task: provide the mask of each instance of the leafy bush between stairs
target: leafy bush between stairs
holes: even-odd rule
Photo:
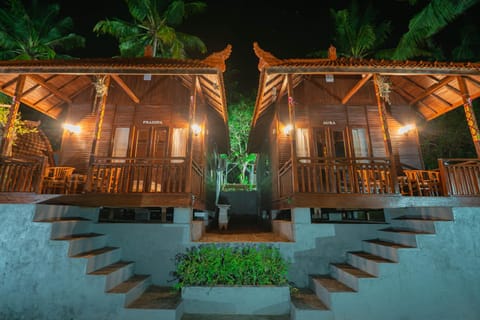
[[[180,289],[186,286],[214,286],[218,285],[237,286],[272,285],[279,286],[288,284],[287,275],[287,263],[280,253],[279,249],[271,246],[263,245],[248,245],[234,246],[207,244],[187,249],[186,253],[180,253],[176,255],[175,260],[176,270],[172,273],[177,281],[175,288]]]

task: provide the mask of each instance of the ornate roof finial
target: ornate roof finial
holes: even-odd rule
[[[337,59],[336,48],[332,45],[331,44],[328,50],[328,59],[332,60],[336,60]]]
[[[254,51],[257,56],[259,59],[258,69],[261,71],[264,67],[274,65],[281,63],[281,60],[277,58],[272,54],[260,48],[257,42],[254,42],[253,47],[254,47]]]
[[[217,67],[219,69],[223,72],[225,72],[226,68],[226,66],[225,62],[229,57],[232,51],[232,47],[229,43],[226,48],[224,50],[217,52],[215,52],[210,55],[201,61],[204,63],[213,67]]]
[[[153,57],[153,47],[150,45],[146,45],[144,48],[144,57]]]

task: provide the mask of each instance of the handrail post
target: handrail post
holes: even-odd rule
[[[44,175],[47,165],[47,157],[43,157],[41,162],[40,169],[40,174],[34,190],[35,193],[42,193],[43,183],[43,179]]]
[[[298,185],[297,168],[296,145],[296,132],[295,105],[294,95],[293,90],[292,77],[289,73],[286,77],[287,77],[288,106],[289,115],[289,119],[291,122],[292,128],[292,133],[290,134],[291,144],[292,176],[293,192],[294,193],[298,192],[299,188]]]
[[[440,183],[441,187],[442,195],[446,196],[449,195],[449,194],[447,186],[447,174],[445,164],[443,159],[438,159],[438,165],[440,177]]]
[[[399,194],[400,192],[400,188],[398,183],[397,174],[398,167],[399,161],[397,161],[397,156],[394,154],[392,154],[390,158],[391,163],[390,164],[390,171],[391,181],[390,183],[391,187],[395,194]]]

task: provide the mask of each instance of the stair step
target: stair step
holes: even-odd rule
[[[83,233],[81,234],[77,234],[67,235],[59,237],[54,238],[51,240],[68,240],[66,241],[72,240],[76,240],[92,238],[96,237],[103,236],[103,234],[93,233]]]
[[[122,293],[126,293],[137,286],[150,277],[149,275],[134,275],[125,281],[116,286],[108,291],[108,293],[117,293],[121,294]]]
[[[181,295],[180,291],[176,291],[171,287],[164,287],[152,285],[138,298],[128,305],[127,308],[134,309],[176,309],[178,305],[181,301]]]
[[[89,273],[91,275],[108,275],[129,265],[134,263],[131,261],[119,261]]]
[[[361,279],[375,278],[375,276],[361,269],[349,264],[345,263],[335,263],[331,265],[331,276],[342,283],[351,288],[355,291],[359,291]]]
[[[350,254],[361,257],[368,260],[371,260],[378,263],[396,263],[395,261],[387,259],[377,255],[372,254],[367,252],[361,251],[358,251],[354,252],[349,252]]]
[[[331,265],[345,272],[358,278],[375,278],[375,276],[356,267],[349,264],[343,263],[334,263]]]
[[[431,232],[430,232],[415,230],[406,229],[394,228],[383,228],[385,229],[380,229],[380,231],[396,233],[403,234],[410,234],[414,235],[419,234],[435,234]]]
[[[302,309],[325,310],[329,310],[325,304],[321,301],[311,289],[305,288],[299,288],[295,292],[291,294],[291,301],[297,309]]]
[[[363,271],[376,277],[380,276],[381,273],[386,272],[386,269],[381,265],[385,264],[389,264],[396,263],[395,261],[388,259],[384,257],[367,252],[363,251],[357,251],[353,252],[347,252],[347,259],[348,263],[357,268]]]
[[[341,282],[333,278],[329,275],[315,275],[311,277],[313,281],[318,283],[323,287],[329,292],[355,292],[353,289],[347,286]]]
[[[379,230],[380,234],[380,238],[382,238],[382,240],[400,243],[404,245],[410,246],[417,247],[417,235],[434,235],[435,233],[424,231],[418,230],[414,230],[403,228],[387,227],[389,228],[381,229]]]
[[[390,247],[395,249],[410,248],[416,248],[414,247],[398,243],[387,241],[379,239],[372,239],[370,240],[365,240],[365,242],[366,242],[383,246]]]
[[[71,257],[76,258],[89,258],[97,256],[115,250],[120,249],[117,247],[105,247],[97,249],[77,254]]]

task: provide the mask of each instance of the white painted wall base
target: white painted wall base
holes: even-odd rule
[[[289,314],[290,310],[290,292],[288,286],[275,287],[271,286],[261,287],[245,286],[227,287],[218,286],[216,287],[186,287],[182,289],[182,296],[185,313],[210,314],[247,315],[278,315]]]

